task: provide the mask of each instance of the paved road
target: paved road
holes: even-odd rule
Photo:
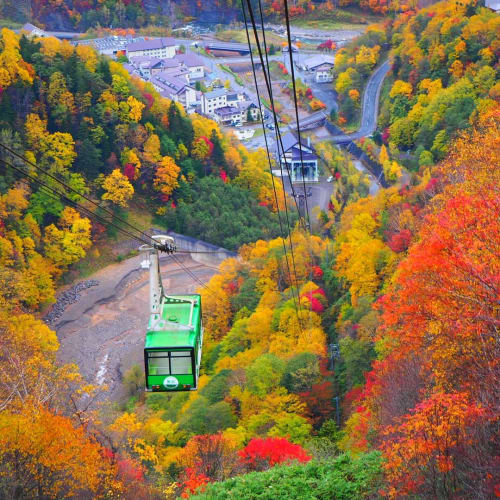
[[[148,319],[149,303],[149,272],[140,268],[140,263],[145,257],[140,255],[101,270],[90,278],[99,280],[99,286],[93,287],[83,292],[80,300],[66,309],[55,327],[60,343],[58,358],[65,363],[77,363],[82,374],[89,382],[102,387],[107,386],[108,391],[100,394],[98,400],[119,400],[124,396],[121,381],[123,374],[134,364],[142,364],[145,332]],[[199,286],[191,277],[167,256],[160,260],[164,287],[170,293],[194,293]],[[217,268],[201,264],[188,257],[178,257],[202,282],[206,282],[217,272]]]
[[[391,62],[387,60],[371,75],[368,82],[363,96],[361,125],[358,131],[351,134],[346,134],[331,136],[331,140],[337,143],[346,143],[370,135],[376,130],[378,113],[380,91],[384,79],[391,67]]]

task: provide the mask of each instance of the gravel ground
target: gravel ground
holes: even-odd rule
[[[69,305],[77,302],[81,297],[81,292],[95,286],[99,286],[99,281],[93,279],[80,282],[66,290],[58,296],[56,303],[52,307],[50,311],[45,315],[43,319],[47,325],[54,326],[58,319],[63,315],[64,311]]]

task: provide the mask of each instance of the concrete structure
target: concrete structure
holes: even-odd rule
[[[248,55],[250,52],[247,44],[231,42],[210,41],[205,43],[205,49],[211,51],[215,55],[225,56],[229,56]]]
[[[201,104],[201,110],[203,114],[209,115],[213,115],[216,109],[218,109],[227,106],[227,90],[224,88],[218,89],[206,93],[202,95]]]
[[[246,122],[257,121],[260,117],[260,112],[258,106],[254,102],[245,100],[238,103],[238,108],[241,114],[241,120],[244,124]]]
[[[171,76],[163,72],[152,77],[150,81],[158,92],[164,97],[178,102],[183,105],[186,110],[196,105],[197,97],[195,89],[189,85],[185,79]]]
[[[72,40],[82,34],[77,32],[69,32],[47,31],[43,30],[30,23],[26,23],[19,31],[20,33],[25,32],[28,36],[37,37],[55,37],[61,40]]]
[[[304,118],[300,119],[300,131],[310,130],[324,126],[326,122],[326,114],[322,111],[318,111]],[[289,125],[289,129],[293,131],[297,129],[297,124],[298,123],[294,122]]]
[[[240,101],[235,105],[228,105],[215,109],[213,116],[218,123],[222,125],[240,125],[247,122],[256,121],[260,115],[259,110],[253,101]]]
[[[167,38],[164,37],[139,41],[131,43],[126,46],[127,57],[146,56],[161,58],[173,58],[175,55],[175,40],[172,38]]]
[[[302,64],[303,69],[310,72],[314,73],[316,83],[332,82],[333,80],[334,57],[326,55],[316,55],[306,59]]]
[[[242,114],[240,109],[236,107],[230,106],[225,106],[215,110],[213,114],[216,122],[222,125],[233,125],[242,123]]]
[[[174,59],[187,68],[189,72],[189,82],[193,83],[198,80],[203,79],[205,75],[205,67],[204,62],[202,58],[195,54],[190,52],[190,53],[176,55]]]
[[[297,137],[291,132],[289,132],[282,138],[283,150],[279,141],[275,153],[277,161],[283,165],[283,172],[290,170],[290,180],[292,183],[297,182],[318,182],[319,178],[318,169],[318,157],[315,152],[314,148],[310,144],[310,140],[302,138],[300,147]]]

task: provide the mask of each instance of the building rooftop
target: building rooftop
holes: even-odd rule
[[[175,40],[172,38],[161,37],[161,38],[150,39],[131,43],[127,45],[127,52],[132,52],[139,51],[160,49],[166,47],[170,47],[175,46]]]
[[[303,61],[303,65],[311,69],[320,66],[324,64],[334,65],[334,58],[333,56],[325,55],[315,55],[313,56],[308,58]]]
[[[213,41],[205,42],[205,46],[209,48],[209,49],[222,50],[248,51],[248,45],[245,43],[229,42]]]
[[[202,58],[195,54],[191,52],[189,52],[185,54],[179,54],[175,56],[175,59],[184,64],[188,67],[191,67],[204,66],[204,62]]]
[[[227,91],[225,88],[220,88],[222,89],[217,89],[206,93],[204,94],[206,99],[221,97],[225,95],[226,95]]]
[[[152,78],[151,81],[152,83],[157,85],[162,88],[167,89],[176,93],[181,92],[185,87],[189,87],[189,85],[185,79],[169,75],[165,75],[164,73],[160,73]]]
[[[214,112],[219,115],[226,116],[234,114],[239,114],[240,110],[239,109],[232,106],[225,106],[215,110]]]
[[[257,107],[255,103],[251,101],[245,100],[247,101],[242,101],[238,102],[238,108],[243,111],[245,111],[249,108],[253,106],[253,107]]]
[[[287,132],[282,138],[283,148],[285,153],[290,152],[292,153],[292,158],[295,160],[301,156],[297,136],[292,132]],[[307,148],[311,149],[312,153],[306,152],[302,150],[302,160],[308,160],[317,158],[313,147],[309,145],[307,139],[301,137],[301,144],[303,148],[307,147]],[[281,144],[278,140],[277,145],[277,154],[281,157]]]

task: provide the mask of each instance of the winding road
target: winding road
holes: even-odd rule
[[[391,67],[391,60],[386,60],[383,64],[379,66],[369,79],[363,96],[362,109],[361,125],[357,132],[349,134],[334,135],[329,138],[336,143],[346,143],[371,135],[376,130],[379,104],[380,93],[383,81]]]

